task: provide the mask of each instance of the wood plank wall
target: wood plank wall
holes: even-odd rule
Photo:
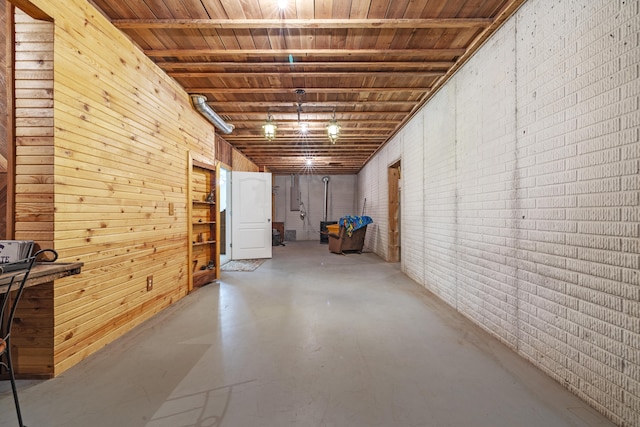
[[[0,7],[0,105],[0,239],[6,239],[7,213],[7,162],[8,154],[7,131],[8,116],[7,99],[7,39],[6,35],[7,23],[7,9],[10,9],[6,4]]]
[[[231,144],[230,144],[224,139],[218,135],[216,137],[216,159],[226,165],[232,168],[233,154],[233,150],[235,150]]]
[[[54,322],[53,375],[58,375],[187,294],[187,151],[197,160],[213,164],[215,156],[215,134],[213,126],[193,109],[189,97],[177,83],[162,72],[85,0],[33,0],[35,5],[54,19],[53,149],[54,181],[50,184],[54,198],[53,243],[62,260],[84,262],[81,275],[58,280],[53,288]],[[153,275],[153,291],[146,291],[146,277]],[[170,202],[175,207],[171,215],[169,210]]]
[[[33,239],[43,248],[53,248],[53,184],[54,167],[53,162],[54,144],[53,133],[53,23],[35,20],[16,9],[15,20],[15,143],[16,147],[15,186],[15,239]]]
[[[35,240],[41,248],[53,248],[54,192],[54,176],[53,153],[54,149],[53,126],[53,26],[50,22],[36,21],[16,9],[15,16],[15,103],[15,195],[14,214],[15,238]],[[54,314],[53,293],[53,283],[46,283],[39,286],[26,289],[21,299],[14,326],[12,343],[14,359],[17,371],[22,375],[48,377],[53,369]]]
[[[232,152],[232,171],[256,172],[260,172],[259,167],[248,158],[239,151],[235,149]]]
[[[6,213],[7,213],[7,172],[0,172],[0,239],[6,239],[6,227],[7,223],[6,221],[7,217]]]
[[[8,153],[7,136],[7,106],[6,102],[7,96],[7,49],[5,48],[7,45],[7,11],[10,8],[4,4],[0,6],[0,30],[0,57],[0,172],[6,172],[7,168],[7,157]]]

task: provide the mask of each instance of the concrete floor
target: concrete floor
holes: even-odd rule
[[[258,427],[312,426],[317,427],[406,427],[478,426],[495,427],[612,426],[609,421],[404,276],[396,264],[386,264],[373,254],[334,255],[318,242],[289,242],[285,247],[274,247],[274,256],[253,272],[223,272],[221,283],[205,286],[54,380],[19,382],[25,424],[31,427],[195,426]],[[7,381],[0,384],[0,426],[17,425]]]

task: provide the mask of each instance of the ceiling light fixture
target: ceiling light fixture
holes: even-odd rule
[[[303,99],[302,99],[307,92],[303,89],[297,89],[295,92],[297,96],[297,104],[296,102],[297,110],[297,121],[299,128],[300,134],[307,134],[309,130],[309,125],[305,122],[301,122],[302,107]]]
[[[280,10],[283,10],[287,8],[287,0],[278,0],[277,5]]]
[[[267,118],[265,123],[263,126],[262,125],[265,138],[269,141],[272,141],[276,136],[277,125],[276,124],[273,120],[271,115],[269,111],[267,114]]]
[[[334,110],[332,119],[331,120],[327,126],[327,133],[328,137],[332,144],[335,144],[339,136],[340,129],[340,125],[337,122],[335,116],[335,110]]]

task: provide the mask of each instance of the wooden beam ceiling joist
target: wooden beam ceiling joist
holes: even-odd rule
[[[375,61],[342,62],[338,61],[324,62],[308,62],[300,61],[292,63],[288,62],[257,62],[157,62],[155,63],[165,71],[215,69],[235,68],[238,69],[247,68],[254,69],[258,67],[262,68],[279,67],[290,69],[293,67],[300,68],[310,67],[334,69],[339,68],[345,68],[354,69],[358,68],[371,69],[373,65],[378,70],[384,70],[390,68],[397,68],[424,69],[428,70],[439,69],[445,70],[454,65],[455,61],[391,61],[379,62]]]
[[[372,100],[367,100],[364,106],[361,101],[333,101],[321,103],[322,102],[304,102],[304,106],[308,108],[325,108],[329,102],[331,106],[348,108],[350,113],[357,114],[365,113],[364,111],[360,111],[356,108],[364,108],[370,106],[402,106],[411,107],[415,105],[417,101]],[[288,102],[274,101],[257,101],[253,102],[247,101],[233,101],[233,107],[242,108],[257,107],[262,108],[266,107],[269,108],[288,107],[295,106],[295,101]],[[218,102],[214,100],[206,103],[215,109],[229,106],[229,102]],[[379,111],[380,114],[396,114],[396,112]],[[220,111],[228,111],[231,113],[236,112],[240,113],[242,111],[220,109]],[[397,114],[406,114],[406,111],[402,111]],[[371,111],[373,114],[377,111]],[[333,111],[332,109],[327,111]]]
[[[355,70],[348,72],[308,72],[302,70],[298,71],[278,72],[245,72],[241,71],[213,72],[179,72],[171,71],[167,73],[174,78],[278,78],[288,77],[295,78],[299,77],[310,78],[326,78],[349,77],[364,77],[387,78],[410,77],[420,78],[423,77],[438,77],[444,75],[445,71],[426,71],[396,72],[374,71],[363,72]]]
[[[320,87],[305,87],[304,89],[307,94],[312,93],[353,93],[360,94],[364,92],[392,92],[396,93],[403,92],[413,93],[418,92],[428,92],[431,87]],[[208,94],[206,93],[217,94],[254,94],[259,93],[280,94],[287,91],[295,94],[295,90],[280,88],[234,88],[200,87],[184,87],[188,93]],[[327,102],[333,105],[332,100]]]
[[[257,29],[261,30],[268,29],[411,29],[415,28],[426,29],[441,29],[454,28],[458,29],[471,28],[485,28],[492,23],[492,19],[480,18],[436,18],[432,19],[113,19],[112,24],[120,29]]]
[[[313,55],[313,57],[340,57],[344,58],[363,57],[371,57],[380,58],[381,62],[386,58],[393,57],[423,57],[446,58],[455,58],[464,54],[467,50],[463,48],[446,48],[438,49],[432,48],[416,49],[315,49],[311,51],[307,49],[219,49],[209,48],[193,49],[148,49],[143,52],[148,56],[153,57],[188,57],[211,56],[231,56],[241,58],[256,57],[261,58],[282,57],[303,58]],[[291,65],[296,65],[294,60]]]
[[[336,114],[343,114],[352,117],[358,117],[358,122],[376,121],[370,118],[362,120],[361,117],[374,117],[379,116],[387,118],[394,115],[400,116],[396,119],[388,119],[385,121],[401,121],[404,117],[405,111],[354,111],[342,112],[336,109]],[[222,110],[217,113],[223,115],[231,120],[235,117],[240,116],[242,120],[248,119],[250,122],[253,118],[262,119],[263,123],[266,115],[262,112],[240,111],[234,111]],[[289,110],[270,108],[270,114],[279,116],[273,118],[277,121],[282,120],[297,120],[295,109],[296,106],[289,103]],[[323,111],[314,110],[304,103],[302,107],[303,109],[302,114],[306,116],[312,115],[315,116],[323,116],[332,117],[333,110],[324,109]],[[307,122],[311,121],[320,121],[323,119],[301,120]]]

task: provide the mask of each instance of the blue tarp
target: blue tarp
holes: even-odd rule
[[[367,225],[373,223],[373,219],[368,216],[353,216],[347,215],[349,216],[344,216],[340,218],[339,222],[339,226],[345,227],[348,236],[351,237],[353,233],[353,231],[366,226]]]

